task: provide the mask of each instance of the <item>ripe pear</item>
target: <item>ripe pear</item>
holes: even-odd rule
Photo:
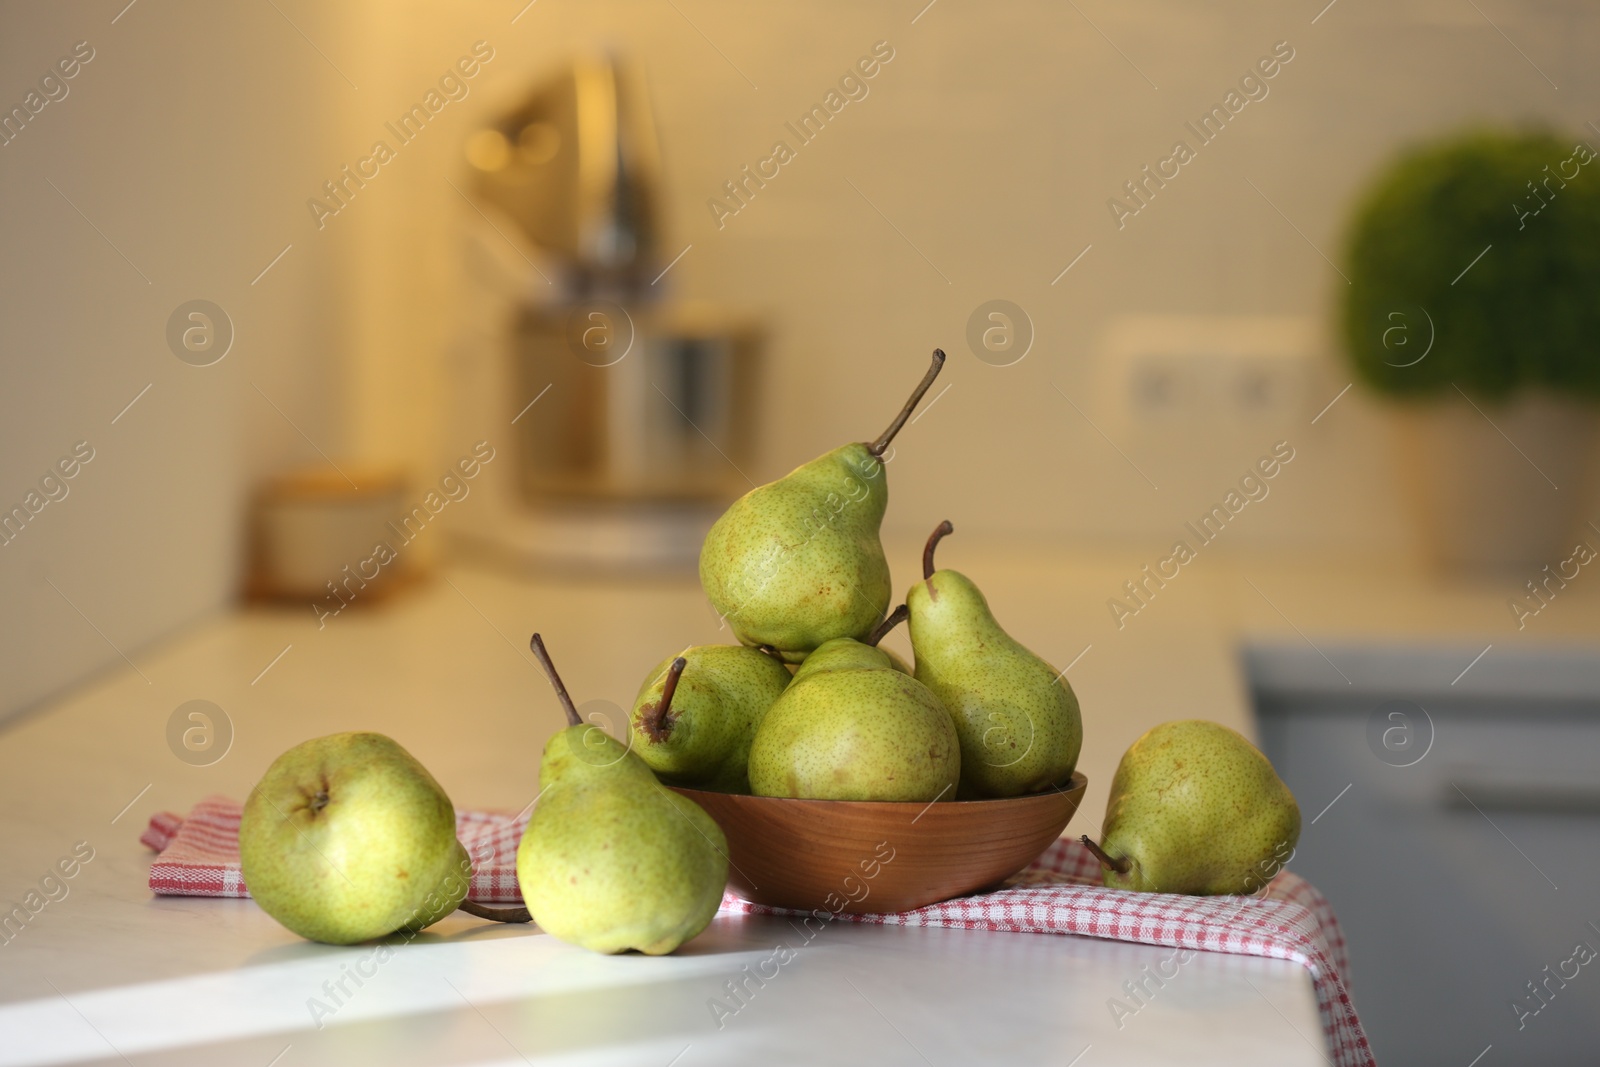
[[[605,954],[634,950],[652,955],[667,954],[705,929],[719,908],[728,877],[727,844],[720,827],[695,803],[662,787],[640,757],[596,727],[583,724],[537,633],[531,643],[567,714],[569,725],[546,743],[540,769],[540,798],[518,848],[517,869],[521,891],[534,922],[556,938]]]
[[[636,698],[629,722],[632,749],[667,784],[729,792],[748,792],[747,763],[750,745],[758,723],[791,680],[787,667],[776,657],[746,646],[692,646],[656,666],[647,676]]]
[[[811,653],[797,667],[790,682],[791,687],[814,675],[829,671],[863,669],[893,669],[893,664],[886,651],[853,638],[834,638],[824,643]]]
[[[962,798],[1007,797],[1037,792],[1066,781],[1074,771],[1082,746],[1082,723],[1077,699],[1062,673],[1008,635],[995,619],[983,594],[969,578],[954,570],[933,570],[934,548],[954,528],[947,520],[934,531],[924,551],[924,578],[908,592],[909,626],[915,657],[915,677],[939,697],[952,716],[961,743]]]
[[[890,660],[890,666],[895,670],[909,676],[914,676],[914,667],[892,649],[880,648]]]
[[[462,906],[469,890],[473,871],[473,865],[465,847],[458,841],[452,862],[441,884],[426,896],[408,920],[399,928],[402,933],[416,933],[437,922]],[[470,910],[477,914],[484,914],[475,908]]]
[[[825,642],[810,654],[795,668],[790,685],[819,671],[858,668],[889,668],[906,675],[913,675],[913,670],[903,659],[891,650],[880,647],[877,643],[885,633],[906,618],[903,604],[881,624],[876,631],[863,642],[850,638],[835,638]]]
[[[768,712],[757,731],[750,753],[749,774],[752,791],[757,795],[814,799],[929,802],[953,795],[960,776],[960,746],[951,717],[937,697],[914,678],[894,669],[884,652],[849,638],[827,642],[800,666],[793,681]]]
[[[419,929],[454,909],[459,899],[446,908],[440,895],[465,854],[456,838],[454,811],[450,800],[425,768],[392,739],[375,732],[337,734],[304,742],[278,757],[246,800],[240,822],[239,843],[243,877],[253,897],[269,915],[304,938],[335,944],[352,944],[406,929]]]
[[[889,499],[882,455],[934,380],[945,360],[944,352],[935,350],[931,367],[890,427],[875,442],[846,444],[741,497],[715,522],[704,541],[698,570],[706,594],[742,644],[771,647],[792,664],[833,637],[865,638],[884,616],[892,596],[892,582],[878,532]]]
[[[1100,844],[1082,839],[1103,861],[1103,884],[1112,888],[1204,895],[1252,893],[1262,889],[1292,857],[1302,824],[1297,801],[1264,755],[1239,733],[1212,721],[1188,720],[1163,723],[1144,734],[1126,751],[1113,778]]]

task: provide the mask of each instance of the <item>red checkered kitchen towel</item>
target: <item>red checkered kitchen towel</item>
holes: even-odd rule
[[[1232,953],[1292,960],[1310,969],[1324,1030],[1337,1067],[1376,1067],[1342,975],[1349,970],[1346,943],[1330,904],[1312,885],[1287,870],[1277,874],[1262,897],[1203,897],[1110,890],[1099,886],[1100,865],[1079,842],[1061,838],[1004,888],[896,914],[838,916],[842,919],[870,923],[1036,933],[1064,933],[1184,949]],[[159,854],[151,868],[149,886],[158,895],[248,897],[241,874],[238,847],[239,803],[216,795],[201,802],[187,817],[158,812],[140,839]],[[516,849],[527,820],[504,812],[458,811],[456,832],[476,864],[469,897],[483,903],[521,903],[515,872]],[[724,913],[777,911],[727,895]]]

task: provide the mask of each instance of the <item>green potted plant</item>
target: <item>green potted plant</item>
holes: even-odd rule
[[[1409,151],[1378,175],[1354,212],[1344,255],[1349,284],[1344,292],[1340,323],[1344,347],[1360,380],[1395,403],[1405,495],[1414,503],[1429,558],[1454,569],[1540,565],[1552,561],[1580,526],[1596,434],[1596,401],[1600,399],[1600,160],[1588,143],[1540,131],[1471,131]]]

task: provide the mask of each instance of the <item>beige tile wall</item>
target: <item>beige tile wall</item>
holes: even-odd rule
[[[1109,541],[1153,554],[1272,443],[1265,432],[1211,423],[1177,435],[1115,434],[1124,457],[1089,424],[1107,420],[1097,376],[1097,343],[1113,316],[1182,313],[1323,316],[1341,280],[1308,241],[1336,258],[1340,220],[1364,175],[1405,140],[1471,119],[1541,119],[1577,131],[1600,116],[1592,48],[1600,15],[1583,2],[1408,0],[1399,3],[1123,2],[749,5],[716,0],[493,0],[243,4],[113,0],[80,5],[6,5],[0,12],[0,103],[11,108],[74,41],[90,40],[98,56],[19,139],[0,150],[0,360],[0,501],[15,501],[77,439],[101,450],[85,477],[0,559],[2,707],[19,708],[101,665],[124,669],[151,640],[228,602],[236,579],[244,491],[263,471],[328,455],[408,461],[425,480],[461,448],[443,430],[465,300],[460,262],[460,145],[469,130],[578,48],[614,47],[642,60],[651,78],[668,171],[669,245],[694,245],[667,280],[677,294],[760,311],[774,330],[756,478],[770,478],[835,443],[876,433],[935,344],[950,348],[949,391],[904,436],[895,469],[890,532],[916,535],[947,515],[969,536]],[[1394,554],[1404,542],[1380,412],[1354,392],[1316,426],[1295,426],[1296,463],[1230,539],[1243,546]],[[305,203],[477,39],[496,52],[472,89],[320,230]],[[1296,54],[1257,101],[1120,232],[1105,202],[1280,40]],[[896,53],[869,87],[746,208],[719,230],[705,202],[881,39]],[[978,303],[999,296],[1024,306],[1038,331],[1033,351],[1015,367],[990,368],[964,350],[965,322]],[[171,310],[196,296],[222,303],[239,331],[233,352],[213,368],[182,365],[162,337]],[[1335,395],[1349,376],[1324,357],[1310,403]],[[152,388],[118,424],[109,420],[148,383]]]
[[[510,24],[521,3],[389,4],[355,30],[364,87],[345,120],[365,130],[475,39],[490,40],[498,54],[446,136],[401,162],[361,213],[365,278],[355,305],[356,448],[423,451],[433,395],[409,379],[439,375],[437,353],[452,337],[446,293],[459,283],[451,230],[465,209],[443,180],[461,169],[454,151],[475,108],[492,109],[575,47],[612,46],[644,60],[651,78],[667,166],[671,247],[694,246],[669,277],[678,294],[762,310],[775,328],[759,481],[843,440],[875,433],[934,344],[950,348],[949,394],[903,438],[889,526],[919,532],[947,514],[975,533],[1159,544],[1280,436],[1292,438],[1300,461],[1238,538],[1261,546],[1393,554],[1406,539],[1390,477],[1386,420],[1358,391],[1312,428],[1308,418],[1350,380],[1324,344],[1306,414],[1287,434],[1210,424],[1174,437],[1136,434],[1110,445],[1085,419],[1097,419],[1096,343],[1111,316],[1160,313],[1310,315],[1322,322],[1342,280],[1317,250],[1337,260],[1340,222],[1364,176],[1405,141],[1470,120],[1538,119],[1577,131],[1600,114],[1594,65],[1581,52],[1598,19],[1586,5],[1430,2],[1305,4],[1155,2],[1003,5],[821,4],[773,9],[701,0],[563,5],[540,0]],[[1281,41],[1295,56],[1213,144],[1120,231],[1105,203]],[[895,50],[869,88],[738,214],[717,222],[706,201],[743,165],[766,157],[774,139],[880,39]],[[1038,331],[1033,352],[1015,367],[990,368],[967,353],[963,338],[971,309],[996,296],[1022,305]],[[1058,284],[1050,282],[1087,244],[1093,248]]]

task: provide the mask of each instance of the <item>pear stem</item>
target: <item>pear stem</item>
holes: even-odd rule
[[[565,712],[568,723],[572,726],[582,725],[582,720],[543,643],[541,635],[535,632],[530,639],[530,647],[555,690]]]
[[[770,644],[757,645],[757,650],[765,654],[781,663],[785,662],[780,651]]]
[[[480,918],[505,923],[531,923],[531,915],[527,907],[489,907],[465,900],[458,906],[458,910]]]
[[[902,603],[872,631],[864,643],[875,648],[884,636],[902,622],[909,618],[909,609],[907,605]]]
[[[672,701],[680,678],[686,666],[686,659],[681,656],[675,659],[669,667],[665,677],[662,697],[658,705],[645,711],[641,718],[641,727],[653,743],[663,742],[669,737],[675,720],[669,717]]]
[[[1120,874],[1125,874],[1131,869],[1132,863],[1128,857],[1114,858],[1107,853],[1096,843],[1086,835],[1081,835],[1080,841],[1102,864],[1106,868]]]
[[[887,429],[873,442],[868,446],[868,451],[876,458],[880,458],[895,436],[907,421],[924,395],[928,390],[944,365],[946,356],[941,348],[933,351],[930,367],[897,416]]]
[[[935,572],[934,559],[935,550],[940,541],[954,530],[953,524],[948,520],[944,520],[932,533],[925,546],[923,557],[923,569],[924,579],[931,578]]]

